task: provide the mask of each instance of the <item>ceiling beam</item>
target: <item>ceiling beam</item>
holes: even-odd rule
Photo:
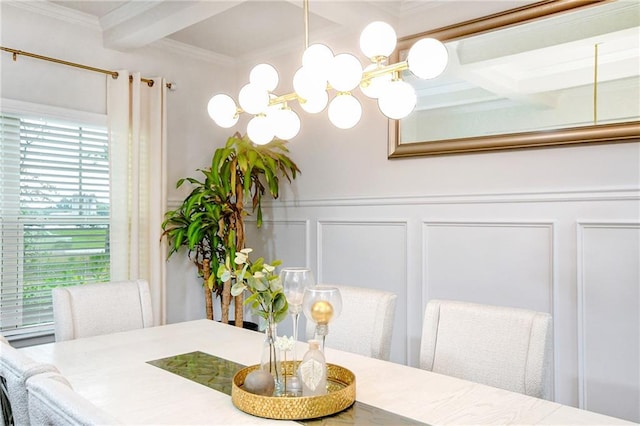
[[[176,32],[236,6],[246,0],[223,1],[204,1],[162,1],[144,2],[130,1],[101,18],[100,22],[103,30],[103,43],[105,47],[118,50],[129,50],[143,47]]]

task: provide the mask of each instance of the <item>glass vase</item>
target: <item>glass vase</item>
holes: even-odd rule
[[[271,315],[267,320],[261,360],[261,369],[268,372],[273,376],[275,385],[274,396],[281,396],[284,390],[283,375],[280,360],[280,351],[276,349],[277,328],[277,324]]]

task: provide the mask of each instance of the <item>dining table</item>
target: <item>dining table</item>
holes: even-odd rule
[[[229,387],[221,386],[207,374],[207,364],[218,361],[232,365],[248,366],[260,363],[264,334],[259,332],[203,319],[32,346],[19,350],[36,361],[54,364],[66,378],[77,393],[125,424],[146,424],[257,425],[262,424],[299,425],[300,421],[260,418],[244,412],[233,405]],[[583,425],[632,424],[623,420],[557,403],[400,364],[372,358],[327,347],[324,352],[327,361],[354,372],[356,390],[355,403],[342,413],[314,420],[301,421],[306,424],[426,424],[430,425],[453,424]],[[297,342],[296,353],[303,354],[307,347],[306,342]]]

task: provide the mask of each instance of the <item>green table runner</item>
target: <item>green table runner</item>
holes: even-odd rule
[[[235,373],[246,366],[218,357],[198,351],[147,362],[150,364],[231,396],[232,380]],[[336,414],[318,419],[299,421],[305,425],[425,425],[420,422],[356,401],[352,406]]]

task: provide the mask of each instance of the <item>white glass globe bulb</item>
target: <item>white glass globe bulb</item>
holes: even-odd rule
[[[299,102],[302,109],[309,113],[318,113],[324,110],[327,105],[328,101],[328,94],[326,90],[321,90],[309,94],[309,98],[303,98],[304,101]]]
[[[215,121],[221,120],[222,121],[228,120],[236,115],[236,110],[237,108],[234,100],[229,96],[225,94],[217,94],[210,99],[207,106],[207,110],[210,117]]]
[[[239,93],[239,102],[242,109],[249,114],[258,114],[265,111],[267,109],[269,102],[269,95],[268,91],[253,84],[249,83],[242,88]]]
[[[329,104],[328,113],[329,120],[337,127],[341,129],[348,129],[354,127],[359,121],[362,115],[362,108],[358,100],[349,94],[340,94],[333,99]]]
[[[257,64],[251,71],[249,79],[250,83],[254,85],[270,92],[274,91],[278,84],[279,80],[278,74],[276,69],[272,66],[268,64]]]
[[[323,44],[313,44],[304,51],[302,58],[302,64],[305,69],[310,71],[310,74],[313,75],[314,79],[322,81],[325,85],[328,78],[329,72],[334,55],[330,48]]]
[[[249,122],[247,126],[247,134],[251,141],[258,145],[263,145],[268,143],[272,140],[274,136],[274,132],[271,120],[269,120],[264,114],[260,114],[253,117]]]
[[[386,74],[381,76],[370,79],[366,82],[361,82],[360,87],[362,93],[371,98],[377,99],[382,91],[385,85],[391,82],[392,78],[392,74]],[[371,64],[364,69],[366,74],[366,72],[375,70],[378,66],[375,64]]]
[[[394,50],[396,45],[397,38],[395,30],[387,23],[380,21],[376,21],[369,24],[362,32],[360,38],[360,46],[363,53],[369,58],[373,60],[378,57],[389,57]]]
[[[448,53],[445,45],[436,39],[430,38],[424,38],[415,43],[410,49],[407,58],[408,66],[410,71],[419,78],[426,79],[434,78],[441,74],[446,67],[448,60]]]
[[[339,54],[333,58],[328,80],[330,85],[337,91],[349,91],[358,86],[362,77],[362,65],[356,57],[350,54]]]
[[[394,119],[400,119],[405,117],[411,113],[415,107],[417,99],[415,89],[409,84],[401,80],[397,80],[389,83],[385,86],[378,100],[378,106],[382,113],[389,118]]]
[[[234,116],[230,117],[220,118],[213,121],[220,127],[224,128],[228,128],[232,127],[238,122],[239,118],[239,114],[234,114]]]
[[[283,108],[276,111],[272,116],[272,122],[275,132],[276,137],[283,140],[289,140],[295,137],[299,133],[300,127],[300,120],[297,114],[289,108]]]
[[[296,71],[293,78],[293,85],[295,93],[300,97],[304,99],[307,99],[317,92],[326,90],[326,78],[314,74],[310,69],[303,66]]]

